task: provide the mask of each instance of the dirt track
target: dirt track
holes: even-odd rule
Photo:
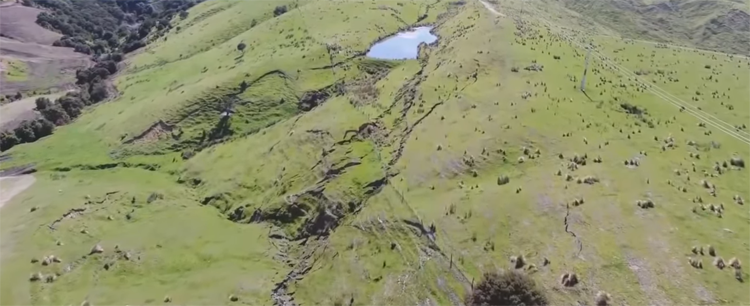
[[[19,176],[5,177],[0,177],[0,209],[15,196],[19,194],[28,188],[32,186],[35,181],[35,177],[32,175],[23,175]]]
[[[6,80],[4,76],[0,76],[0,94],[14,94],[19,91],[44,90],[52,89],[57,90],[66,90],[72,88],[75,80],[75,70],[90,66],[92,63],[88,55],[74,52],[72,48],[54,47],[50,45],[62,35],[43,28],[35,23],[36,17],[42,10],[26,7],[13,3],[0,4],[0,34],[4,37],[0,37],[0,58],[4,58],[22,61],[28,67],[27,80],[10,82]]]

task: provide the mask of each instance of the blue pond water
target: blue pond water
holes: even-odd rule
[[[387,38],[373,45],[367,54],[368,57],[383,59],[416,59],[418,54],[418,47],[420,43],[424,42],[429,44],[435,42],[438,38],[430,32],[433,27],[418,27],[411,30],[399,33],[393,36]]]

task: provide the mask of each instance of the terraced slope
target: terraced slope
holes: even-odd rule
[[[615,304],[747,304],[746,286],[735,279],[735,268],[712,266],[714,259],[749,261],[747,211],[744,206],[750,180],[744,161],[750,157],[743,100],[747,102],[748,60],[581,33],[586,22],[578,14],[530,1],[497,4],[477,2],[339,2],[321,1],[273,2],[212,0],[192,8],[186,20],[175,20],[172,33],[129,61],[129,70],[115,81],[121,93],[117,100],[96,107],[47,139],[13,148],[2,168],[35,163],[37,183],[3,207],[1,215],[2,264],[0,300],[7,304],[140,303],[291,305],[307,304],[362,305],[385,304],[458,305],[484,271],[514,268],[510,256],[525,256],[521,269],[532,276],[555,304],[592,303],[598,290],[609,292]],[[439,42],[421,46],[418,60],[382,61],[363,57],[370,44],[405,27],[432,23]],[[588,42],[593,44],[585,95],[579,89]],[[581,281],[571,288],[560,283],[561,274],[575,272]],[[27,282],[29,274],[58,275],[52,282]],[[28,261],[50,255],[63,259],[45,266]],[[276,5],[288,5],[288,12],[274,17]],[[565,19],[564,27],[549,26]]]

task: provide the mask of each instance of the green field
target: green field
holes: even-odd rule
[[[24,62],[18,60],[4,59],[0,61],[3,68],[3,72],[4,80],[8,82],[18,82],[25,81],[27,78],[28,68]]]
[[[172,303],[274,305],[304,304],[345,305],[461,305],[465,295],[484,272],[511,268],[510,256],[525,255],[525,271],[542,287],[553,305],[592,304],[598,290],[611,293],[613,304],[750,304],[746,284],[736,281],[733,267],[718,269],[711,264],[715,257],[690,253],[693,246],[714,246],[718,257],[750,263],[750,215],[734,198],[750,199],[750,177],[746,168],[730,165],[731,158],[750,158],[748,71],[749,59],[611,38],[612,30],[594,26],[583,32],[584,17],[542,1],[490,3],[506,16],[496,16],[478,1],[247,1],[211,0],[193,7],[186,19],[174,19],[171,33],[128,60],[128,69],[115,80],[120,97],[90,109],[75,122],[36,142],[14,147],[0,168],[35,163],[37,183],[1,208],[2,263],[0,304],[156,304],[168,297]],[[372,43],[405,28],[430,24],[439,43],[421,47],[418,60],[384,61],[363,57]],[[585,94],[579,90],[588,44],[593,45]],[[27,281],[32,272],[57,273],[61,275],[52,283]],[[581,283],[567,288],[558,281],[563,273],[576,272]],[[45,267],[29,261],[51,255],[63,260]],[[274,6],[288,5],[288,13],[274,17]],[[635,203],[651,199],[655,207],[644,210]],[[102,254],[87,255],[96,243],[105,248]],[[235,113],[227,120],[220,115],[229,104]],[[688,258],[700,259],[704,268],[692,268]],[[244,52],[236,50],[240,41],[248,45]],[[541,71],[525,70],[532,65],[544,66]],[[48,226],[61,217],[54,230]]]

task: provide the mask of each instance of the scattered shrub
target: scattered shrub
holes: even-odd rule
[[[741,262],[735,256],[728,261],[728,265],[736,269],[741,269]]]
[[[720,257],[716,257],[713,261],[713,265],[719,269],[724,269],[726,266],[724,260]]]
[[[655,206],[652,200],[648,199],[646,200],[640,200],[636,201],[637,206],[643,209],[654,208]]]
[[[574,286],[578,283],[578,279],[576,274],[574,273],[564,273],[561,277],[561,284],[565,286],[566,287],[570,287]]]
[[[596,306],[605,306],[609,305],[609,302],[611,298],[611,296],[607,293],[603,291],[599,291],[596,296],[595,298],[595,302]]]
[[[689,264],[693,267],[698,269],[702,269],[703,267],[702,261],[698,259],[690,258],[689,260]]]
[[[511,256],[510,259],[511,263],[512,263],[514,268],[517,269],[518,269],[522,268],[525,264],[525,260],[522,254],[518,256]]]
[[[733,166],[741,168],[744,168],[745,166],[744,160],[742,158],[736,157],[732,157],[730,160],[730,164]]]

